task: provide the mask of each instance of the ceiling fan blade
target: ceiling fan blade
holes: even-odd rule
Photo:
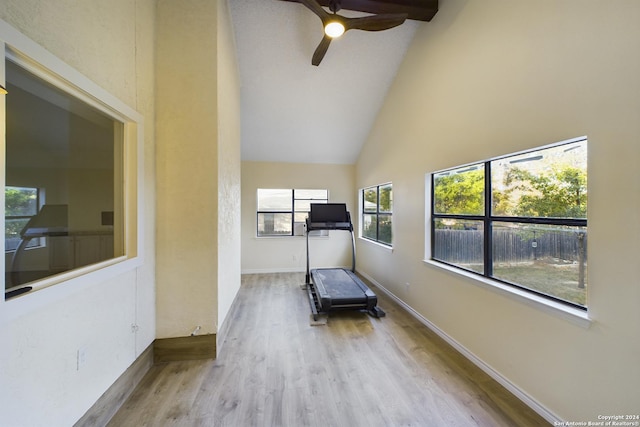
[[[324,21],[329,15],[329,13],[323,9],[321,5],[315,0],[299,0],[302,4],[312,11]]]
[[[369,31],[381,31],[396,27],[404,23],[408,16],[407,14],[380,14],[357,18],[345,18],[345,30],[354,29]]]
[[[326,53],[331,42],[331,37],[325,35],[316,49],[313,55],[312,60],[312,65],[318,66],[322,60]]]

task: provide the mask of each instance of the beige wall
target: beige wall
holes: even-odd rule
[[[239,80],[235,57],[235,49],[226,1],[190,0],[185,1],[157,0],[157,181],[158,185],[157,270],[157,338],[187,336],[200,325],[200,334],[216,334],[240,286],[240,205],[238,197],[240,187]]]
[[[549,417],[573,421],[598,421],[598,415],[637,414],[640,402],[637,386],[640,382],[640,297],[638,251],[640,243],[640,181],[637,176],[637,164],[640,157],[640,25],[640,3],[632,0],[604,2],[592,0],[536,1],[486,1],[444,0],[433,22],[420,27],[357,164],[357,187],[392,180],[394,187],[394,249],[392,253],[360,241],[358,262],[361,269],[517,389]],[[584,135],[589,137],[589,290],[590,327],[579,326],[566,318],[478,285],[477,281],[423,263],[425,222],[425,173]]]
[[[252,162],[243,161],[242,166],[242,273],[297,271],[306,271],[306,243],[304,237],[267,237],[257,238],[257,219],[256,215],[257,205],[257,188],[268,188],[329,189],[329,202],[344,203],[356,220],[357,214],[357,196],[354,186],[355,169],[353,165],[333,165],[286,163]],[[340,231],[331,231],[329,237],[310,238],[310,256],[311,268],[351,266],[351,242],[349,233]]]
[[[112,2],[53,0],[10,0],[0,3],[0,17],[142,114],[146,125],[144,149],[144,205],[138,210],[144,219],[144,264],[135,270],[125,272],[113,279],[67,292],[62,284],[19,299],[25,310],[0,311],[0,340],[7,350],[0,353],[0,397],[3,425],[73,425],[156,337],[189,335],[195,325],[202,325],[202,333],[217,332],[218,324],[223,322],[240,285],[240,180],[239,85],[232,30],[226,1],[117,0]],[[87,357],[81,370],[76,371],[77,353],[81,348]],[[226,220],[218,223],[219,210]],[[156,335],[156,302],[159,322]],[[218,106],[226,107],[218,116]],[[156,206],[156,182],[159,195]],[[156,293],[156,275],[160,278]]]
[[[144,147],[144,206],[139,207],[143,218],[145,240],[140,244],[147,256],[142,265],[136,269],[123,272],[116,277],[79,287],[60,284],[2,304],[0,308],[0,392],[1,424],[9,426],[72,425],[155,338],[155,294],[154,231],[155,227],[154,158],[148,154],[154,152],[153,106],[154,88],[154,17],[155,2],[151,0],[115,0],[111,2],[62,0],[3,0],[0,4],[0,18],[141,114],[146,120]],[[86,355],[84,366],[77,371],[77,352],[83,348]]]
[[[178,1],[172,0],[158,0],[157,5],[157,114],[156,118],[157,142],[158,223],[157,236],[157,338],[188,336],[199,325],[203,334],[215,333],[217,329],[217,213],[218,155],[217,88],[216,74],[217,60],[217,33],[216,28],[217,6],[215,2],[199,0]]]

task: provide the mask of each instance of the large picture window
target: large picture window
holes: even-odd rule
[[[6,175],[5,198],[5,249],[13,252],[6,265],[5,288],[12,288],[80,267],[124,255],[123,245],[114,246],[115,241],[122,241],[122,221],[114,221],[114,215],[122,218],[122,212],[115,212],[115,206],[122,206],[122,180],[123,124],[52,85],[11,61],[6,61]],[[42,188],[47,195],[46,203],[40,203],[38,188]]]
[[[392,224],[393,198],[392,183],[380,185],[365,188],[361,190],[361,194],[362,206],[361,237],[389,246],[392,246]]]
[[[102,280],[140,265],[142,225],[139,209],[143,187],[141,178],[143,133],[142,116],[59,60],[38,50],[23,36],[3,26],[0,30],[0,55],[5,63],[0,68],[0,82],[8,91],[0,97],[1,142],[5,155],[3,181],[4,190],[5,255],[3,276],[6,300],[46,287],[66,282],[89,284],[96,279]]]
[[[304,235],[304,224],[312,203],[328,203],[328,190],[324,189],[257,189],[257,237],[276,236],[285,236]]]
[[[585,310],[587,303],[587,142],[585,137],[525,152],[438,172],[431,174],[431,259],[493,279]]]

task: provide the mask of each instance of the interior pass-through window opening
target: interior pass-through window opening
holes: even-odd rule
[[[27,285],[58,274],[117,257],[125,255],[123,215],[123,154],[124,124],[78,98],[37,76],[11,60],[6,58],[6,100],[5,263],[5,292],[20,289]]]

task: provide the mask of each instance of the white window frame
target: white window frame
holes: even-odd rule
[[[258,194],[260,190],[278,190],[291,192],[291,210],[271,211],[263,211],[256,209],[256,238],[261,239],[303,236],[305,235],[305,222],[300,222],[295,220],[296,213],[302,213],[305,211],[296,210],[296,201],[308,201],[312,203],[329,203],[329,190],[320,188],[258,188],[256,191],[256,207],[259,203],[259,198]],[[291,234],[266,234],[260,235],[258,232],[258,218],[260,215],[267,213],[274,213],[291,214],[292,224],[292,230]],[[305,191],[307,190],[322,191],[326,192],[326,199],[309,199],[296,197],[296,191]],[[315,230],[309,235],[316,236],[328,236],[328,230]]]
[[[380,246],[387,249],[392,250],[393,246],[394,225],[393,218],[393,205],[390,213],[380,211],[380,204],[379,200],[380,196],[380,188],[383,187],[390,186],[393,192],[393,182],[387,182],[381,184],[373,185],[361,188],[359,192],[359,224],[358,237],[363,240]],[[392,236],[391,243],[387,243],[383,241],[379,240],[379,229],[377,230],[376,239],[371,238],[364,235],[364,214],[375,214],[377,223],[379,223],[379,216],[389,216],[391,220]],[[377,194],[377,201],[376,212],[365,211],[364,205],[365,201],[365,190],[376,188]]]
[[[123,153],[122,174],[124,183],[121,189],[124,206],[114,208],[123,213],[122,218],[124,232],[121,244],[124,249],[124,255],[99,263],[79,268],[29,284],[33,290],[18,297],[7,300],[0,298],[0,319],[23,315],[27,311],[66,297],[80,289],[85,289],[139,267],[143,262],[144,256],[142,243],[144,239],[143,232],[143,165],[144,123],[143,116],[35,42],[24,35],[4,21],[0,19],[0,84],[6,87],[5,72],[5,63],[7,58],[35,75],[112,118],[123,123]],[[0,148],[3,154],[6,149],[6,97],[10,95],[0,95]],[[6,270],[4,256],[0,262],[3,273]],[[5,205],[4,192],[2,192],[1,204]],[[3,187],[6,183],[3,173],[1,179]],[[5,287],[3,274],[2,286]],[[3,164],[7,160],[2,156]],[[61,284],[65,286],[51,286]]]

